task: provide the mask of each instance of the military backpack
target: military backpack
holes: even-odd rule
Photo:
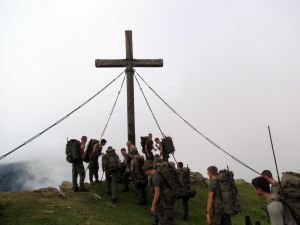
[[[277,199],[274,200],[278,200],[286,205],[290,211],[292,215],[298,224],[300,225],[300,175],[299,173],[291,172],[284,172],[286,173],[282,173],[281,184],[283,191],[282,190],[279,185],[279,182],[278,185],[278,192],[274,194],[276,194]],[[272,202],[268,202],[269,204]]]
[[[157,164],[161,163],[159,164],[163,163],[163,160],[158,156],[159,157],[154,157],[153,164],[154,169],[156,170],[157,168]]]
[[[145,148],[145,144],[148,139],[148,136],[141,136],[141,140],[140,144],[141,142],[142,151],[145,155],[146,153]]]
[[[183,194],[183,187],[184,185],[180,178],[180,177],[175,166],[168,162],[164,162],[157,171],[160,173],[163,178],[167,183],[169,187],[169,189],[165,190],[164,193],[167,199],[174,197],[177,199],[178,199],[182,198]]]
[[[183,183],[184,184],[183,189],[184,194],[188,196],[188,194],[190,190],[191,185],[190,182],[190,169],[188,167],[184,167],[179,170],[179,172],[180,178]]]
[[[119,159],[116,153],[115,154],[115,149],[110,148],[106,150],[106,154],[102,157],[102,167],[106,169],[106,170],[113,171],[118,170],[120,167]]]
[[[90,140],[87,145],[85,153],[83,160],[84,162],[88,163],[89,161],[90,155],[93,151],[93,148],[95,144],[99,143],[99,140],[94,139],[90,139]]]
[[[165,154],[169,154],[168,155],[173,153],[175,152],[175,148],[173,143],[172,138],[167,136],[168,137],[164,137],[162,140],[162,143],[163,151],[167,153]]]
[[[135,183],[136,187],[146,187],[148,183],[148,178],[143,169],[143,167],[145,163],[144,157],[143,156],[139,156],[134,158],[136,160],[135,163],[135,168],[136,178]]]
[[[79,141],[75,139],[72,139],[67,142],[65,151],[66,155],[66,158],[67,162],[72,163],[76,163],[81,155],[81,148],[80,143]]]
[[[219,189],[222,199],[222,203],[225,214],[229,215],[233,215],[237,214],[241,212],[241,208],[239,200],[238,190],[235,185],[234,176],[233,172],[223,169],[225,170],[220,170],[218,175],[217,176],[218,181],[219,185]]]

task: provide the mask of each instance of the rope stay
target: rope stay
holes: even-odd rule
[[[17,147],[11,151],[0,157],[0,160],[4,159],[5,157],[14,152],[20,148],[24,146],[30,142],[34,140],[41,135],[50,129],[64,120],[76,111],[81,108],[89,102],[103,91],[109,86],[122,75],[125,71],[124,69],[123,72],[120,74],[108,84],[93,96],[83,103],[78,107],[74,110],[65,116],[63,117],[55,123],[41,132],[31,138],[25,142],[21,145]]]
[[[142,93],[149,108],[156,123],[163,137],[165,137],[165,136],[161,129],[155,116],[154,115],[154,114],[146,97],[137,78],[134,74],[134,76],[139,86]]]
[[[166,102],[151,88],[145,80],[141,77],[139,73],[135,71],[135,72],[139,77],[149,88],[164,104],[179,117],[191,128],[194,130],[203,137],[210,143],[214,146],[219,149],[232,158],[232,159],[236,161],[247,168],[260,175],[261,175],[260,173],[255,170],[251,168],[247,165],[238,159],[227,152],[211,140],[200,132],[192,125],[181,116]]]
[[[106,130],[108,124],[115,108],[117,101],[121,92],[121,90],[123,86],[125,79],[126,76],[125,75],[121,85],[120,90],[119,89],[118,94],[113,106],[109,117],[107,122],[105,126],[101,135],[100,140],[100,142]]]

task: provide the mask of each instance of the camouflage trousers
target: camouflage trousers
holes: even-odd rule
[[[144,187],[138,187],[137,190],[138,194],[139,202],[143,203],[147,203],[147,201],[146,188]]]
[[[78,187],[77,178],[79,173],[80,179],[79,184],[81,189],[84,188],[85,171],[84,166],[82,161],[80,162],[72,163],[72,179],[73,187],[76,188]]]
[[[163,162],[168,162],[168,159],[171,157],[168,155],[163,155],[163,160],[162,158]]]
[[[93,179],[93,175],[95,178],[95,180],[99,180],[98,179],[99,163],[97,162],[89,162],[89,178],[92,183]]]
[[[150,157],[149,158],[145,152],[146,160],[152,160],[153,162],[154,158],[154,155],[152,151],[148,151],[148,153]]]
[[[184,210],[184,214],[188,214],[189,212],[189,204],[188,206],[189,197],[183,197],[182,200]]]
[[[210,217],[210,218],[213,222],[212,225],[229,225],[233,224],[231,222],[230,215],[228,215],[223,212],[218,213],[214,212],[213,211]]]
[[[174,207],[175,199],[170,200],[172,201],[167,201],[163,195],[162,196],[162,197],[157,204],[156,211],[154,212],[156,212],[161,225],[175,225],[174,214]]]
[[[111,192],[112,194],[112,199],[116,199],[117,197],[117,184],[118,174],[118,170],[113,171],[105,170],[106,180],[107,188],[107,192]],[[112,184],[112,193],[111,190],[111,182]]]
[[[128,185],[128,181],[127,181],[130,175],[130,171],[126,170],[123,175],[122,178],[122,183],[123,183],[125,188],[128,189],[129,189]]]

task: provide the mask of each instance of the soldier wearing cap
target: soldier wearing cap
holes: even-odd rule
[[[171,198],[167,198],[165,191],[169,188],[169,186],[162,176],[158,171],[154,170],[153,165],[150,164],[146,162],[143,168],[146,174],[148,175],[152,175],[153,177],[152,179],[155,192],[155,193],[151,209],[152,212],[156,212],[161,223],[162,224],[170,225],[174,225],[175,224],[174,215],[174,208],[175,198],[169,197]]]

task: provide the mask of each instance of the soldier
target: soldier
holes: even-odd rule
[[[188,194],[190,187],[189,181],[186,183],[183,181],[187,179],[185,179],[184,178],[186,174],[184,173],[188,173],[190,172],[185,170],[187,170],[187,168],[183,168],[183,164],[182,162],[178,162],[177,164],[177,168],[179,173],[179,175],[181,179],[184,183],[185,190],[185,194],[187,194]],[[188,195],[182,197],[182,201],[184,210],[184,220],[187,220],[188,218],[189,211],[189,207],[188,203],[189,199]],[[189,177],[188,179],[189,180]]]
[[[155,143],[155,145],[160,152],[159,157],[163,156],[163,162],[167,162],[169,158],[169,154],[163,150],[162,142],[158,139],[160,138],[155,138],[156,145]]]
[[[80,153],[78,159],[79,160],[75,163],[72,163],[72,180],[73,184],[74,192],[85,192],[90,190],[84,188],[85,171],[83,163],[84,153],[85,145],[87,141],[87,137],[86,136],[82,136],[80,146]],[[77,179],[78,175],[79,173],[80,179],[80,185],[78,189],[78,186]],[[73,144],[74,146],[74,143]]]
[[[118,171],[120,167],[119,158],[117,154],[115,152],[115,148],[114,150],[111,146],[106,150],[106,154],[102,156],[102,168],[104,172],[105,170],[107,188],[106,193],[110,195],[111,193],[111,182],[112,184],[112,199],[113,203],[116,203],[117,201],[117,187]]]
[[[94,185],[93,178],[94,175],[95,179],[95,183],[100,183],[100,182],[98,178],[99,163],[98,160],[100,155],[105,153],[100,153],[102,152],[102,148],[106,143],[107,141],[104,139],[102,139],[100,143],[96,143],[93,148],[93,152],[90,154],[89,159],[89,176],[90,182],[93,186]]]
[[[124,189],[123,189],[120,191],[127,192],[129,191],[128,183],[127,180],[130,175],[131,163],[131,159],[129,158],[129,154],[127,153],[125,148],[122,148],[121,151],[121,153],[124,157],[124,163],[125,163],[127,168],[126,169],[122,177],[122,182],[124,185]]]
[[[152,151],[153,147],[153,144],[152,135],[153,134],[149,133],[147,141],[146,140],[145,144],[146,160],[152,160],[153,162],[154,156]]]
[[[152,199],[152,203],[153,202],[155,194],[154,186],[153,183],[152,179],[152,175],[148,175],[148,185],[150,188],[150,198]],[[153,216],[153,223],[150,225],[158,225],[159,220],[156,212],[154,211],[153,213],[151,210],[150,215]],[[153,165],[153,164],[152,160],[147,160],[146,163],[148,163],[152,165]]]
[[[209,224],[218,225],[231,225],[231,222],[230,215],[225,214],[223,209],[220,208],[221,204],[219,203],[222,202],[222,199],[217,178],[218,171],[217,167],[213,166],[211,166],[207,168],[207,173],[210,179],[211,179],[208,185],[209,194],[206,213],[207,221]],[[212,213],[210,217],[210,212],[212,212]]]
[[[147,183],[147,176],[144,171],[143,168],[145,162],[143,156],[139,156],[137,150],[133,150],[132,152],[134,157],[131,162],[131,169],[132,173],[134,170],[135,174],[135,184],[137,188],[138,195],[139,201],[136,202],[136,204],[141,205],[146,205],[147,203],[146,187]]]
[[[263,177],[257,177],[252,180],[252,184],[257,195],[260,196],[264,197],[267,201],[267,208],[270,216],[271,222],[272,225],[297,225],[297,223],[293,217],[288,207],[280,201],[280,200],[276,195],[276,194],[271,192],[270,190],[269,183],[267,179]]]
[[[152,174],[152,179],[155,192],[155,193],[151,209],[152,212],[156,212],[161,223],[161,224],[168,225],[173,225],[175,224],[174,217],[174,207],[175,199],[174,197],[166,198],[165,192],[169,187],[167,183],[164,179],[161,174],[156,171],[151,164],[147,163],[146,162],[143,168],[145,172],[148,176]]]
[[[278,180],[277,182],[274,178],[273,180],[272,174],[269,170],[265,170],[261,173],[262,177],[263,177],[267,179],[269,183],[270,185],[271,183],[271,192],[276,194],[278,191],[279,185]]]
[[[128,153],[131,157],[132,159],[133,157],[132,151],[134,150],[137,150],[136,146],[133,145],[131,141],[129,141],[125,144],[127,145],[129,149]]]

